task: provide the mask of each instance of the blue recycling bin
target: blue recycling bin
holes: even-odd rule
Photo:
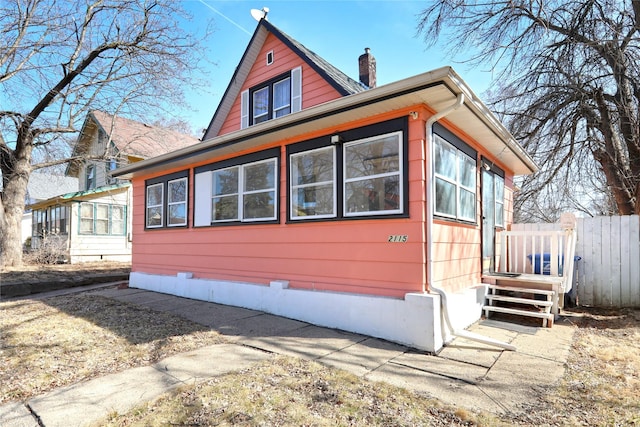
[[[551,255],[552,254],[548,253],[529,254],[527,257],[532,264],[534,268],[534,273],[536,274],[551,275]],[[563,271],[564,255],[558,255],[558,274],[562,277]],[[580,261],[581,257],[576,255],[574,258],[574,262]]]

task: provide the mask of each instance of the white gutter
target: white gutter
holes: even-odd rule
[[[502,348],[508,350],[515,351],[516,347],[510,344],[464,330],[456,330],[453,326],[449,315],[447,294],[444,290],[435,286],[433,280],[433,237],[432,233],[433,225],[433,214],[434,202],[433,181],[434,175],[431,167],[434,156],[432,127],[434,123],[460,107],[464,104],[465,98],[464,93],[459,93],[454,103],[430,117],[426,122],[425,153],[429,153],[425,166],[426,170],[425,179],[427,180],[426,191],[426,200],[428,204],[426,208],[427,214],[426,241],[428,254],[427,263],[427,277],[429,281],[429,289],[440,295],[442,313],[446,324],[442,326],[442,339],[446,343],[447,336],[447,329],[451,331],[451,335]],[[422,292],[426,291],[425,284]]]

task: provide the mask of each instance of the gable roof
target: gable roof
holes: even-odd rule
[[[147,124],[97,110],[91,110],[86,118],[75,145],[73,155],[81,155],[88,152],[90,139],[83,136],[93,131],[96,127],[104,132],[110,140],[111,146],[116,148],[118,154],[144,159],[174,151],[201,142],[197,138],[168,129]],[[65,172],[69,175],[77,174],[79,166],[77,163],[70,163]]]
[[[148,158],[173,151],[200,142],[197,138],[168,129],[160,127],[153,126],[119,116],[114,116],[99,110],[95,110],[89,113],[94,118],[96,122],[110,138],[112,143],[117,149],[119,153],[142,158]]]
[[[449,109],[456,100],[462,100],[462,106],[446,115],[446,120],[481,143],[486,150],[497,157],[517,175],[529,174],[537,171],[538,167],[530,156],[517,142],[505,127],[451,67],[443,67],[431,71],[318,105],[269,121],[207,140],[196,146],[189,147],[151,159],[131,164],[115,171],[113,175],[129,179],[135,176],[159,172],[169,167],[181,167],[206,160],[218,155],[227,155],[311,132],[333,128],[357,120],[422,104],[427,105],[436,113]]]
[[[280,30],[265,19],[261,19],[234,73],[226,90],[202,139],[205,140],[217,136],[238,95],[269,33],[276,37],[302,59],[341,95],[345,96],[366,91],[368,87],[350,77],[296,40]]]

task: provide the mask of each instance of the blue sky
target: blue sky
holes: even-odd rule
[[[250,15],[250,9],[269,8],[268,18],[271,23],[315,52],[353,78],[358,79],[358,56],[364,53],[364,48],[369,47],[377,62],[377,76],[378,86],[389,83],[450,64],[480,97],[492,81],[492,73],[471,68],[465,64],[455,63],[469,58],[460,56],[453,59],[448,58],[446,45],[442,41],[429,50],[417,31],[418,15],[428,5],[426,0],[370,0],[366,1],[354,0],[293,0],[283,1],[265,0],[261,2],[237,0],[186,0],[185,5],[198,20],[214,20],[214,33],[211,37],[208,56],[213,63],[208,79],[210,84],[207,92],[189,93],[188,101],[196,111],[184,114],[195,130],[206,128],[258,23]]]

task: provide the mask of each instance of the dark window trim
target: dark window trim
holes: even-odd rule
[[[313,222],[377,219],[409,218],[409,187],[408,118],[402,117],[370,125],[331,133],[324,136],[286,146],[286,167],[287,214],[286,224]],[[403,212],[396,214],[374,214],[364,215],[344,216],[344,207],[343,156],[343,150],[342,146],[344,143],[392,133],[402,130],[402,146],[403,156],[402,163],[403,175],[401,179],[403,190]],[[336,146],[336,168],[335,172],[336,186],[336,216],[328,218],[291,219],[291,203],[290,196],[291,174],[290,155],[333,145],[330,138],[335,135],[339,135],[341,140]]]
[[[201,225],[196,228],[211,227],[248,226],[258,224],[280,224],[280,193],[281,171],[281,147],[272,148],[228,159],[194,168],[194,174],[193,195],[197,194],[195,180],[195,175],[205,172],[214,171],[231,167],[238,166],[276,158],[276,184],[275,189],[276,215],[275,219],[251,221],[243,221],[240,219],[236,221],[220,222],[213,222],[209,225]],[[195,207],[191,215],[192,223],[195,223]]]
[[[243,164],[255,162],[275,157],[280,157],[280,147],[275,147],[273,148],[241,156],[235,157],[221,161],[205,165],[195,168],[194,173],[197,174],[202,172],[213,171]]]
[[[281,74],[250,88],[249,89],[249,109],[248,113],[249,123],[248,121],[249,126],[254,126],[253,103],[253,96],[255,92],[265,88],[269,86],[268,97],[268,115],[267,121],[273,119],[273,85],[278,82],[284,80],[288,78],[290,79],[290,86],[291,84],[291,70]],[[292,108],[291,101],[291,89],[290,92],[290,109]]]
[[[437,134],[444,139],[450,144],[461,151],[465,154],[472,158],[477,162],[478,152],[442,125],[437,122],[433,126],[433,133]]]
[[[189,220],[190,218],[189,208],[191,180],[190,179],[190,169],[181,171],[145,180],[144,195],[144,230],[151,230],[184,229],[190,226]],[[186,224],[182,225],[167,225],[168,203],[168,182],[182,178],[187,178],[186,215]],[[162,184],[163,197],[162,212],[162,226],[148,227],[147,224],[147,189],[150,185]]]

